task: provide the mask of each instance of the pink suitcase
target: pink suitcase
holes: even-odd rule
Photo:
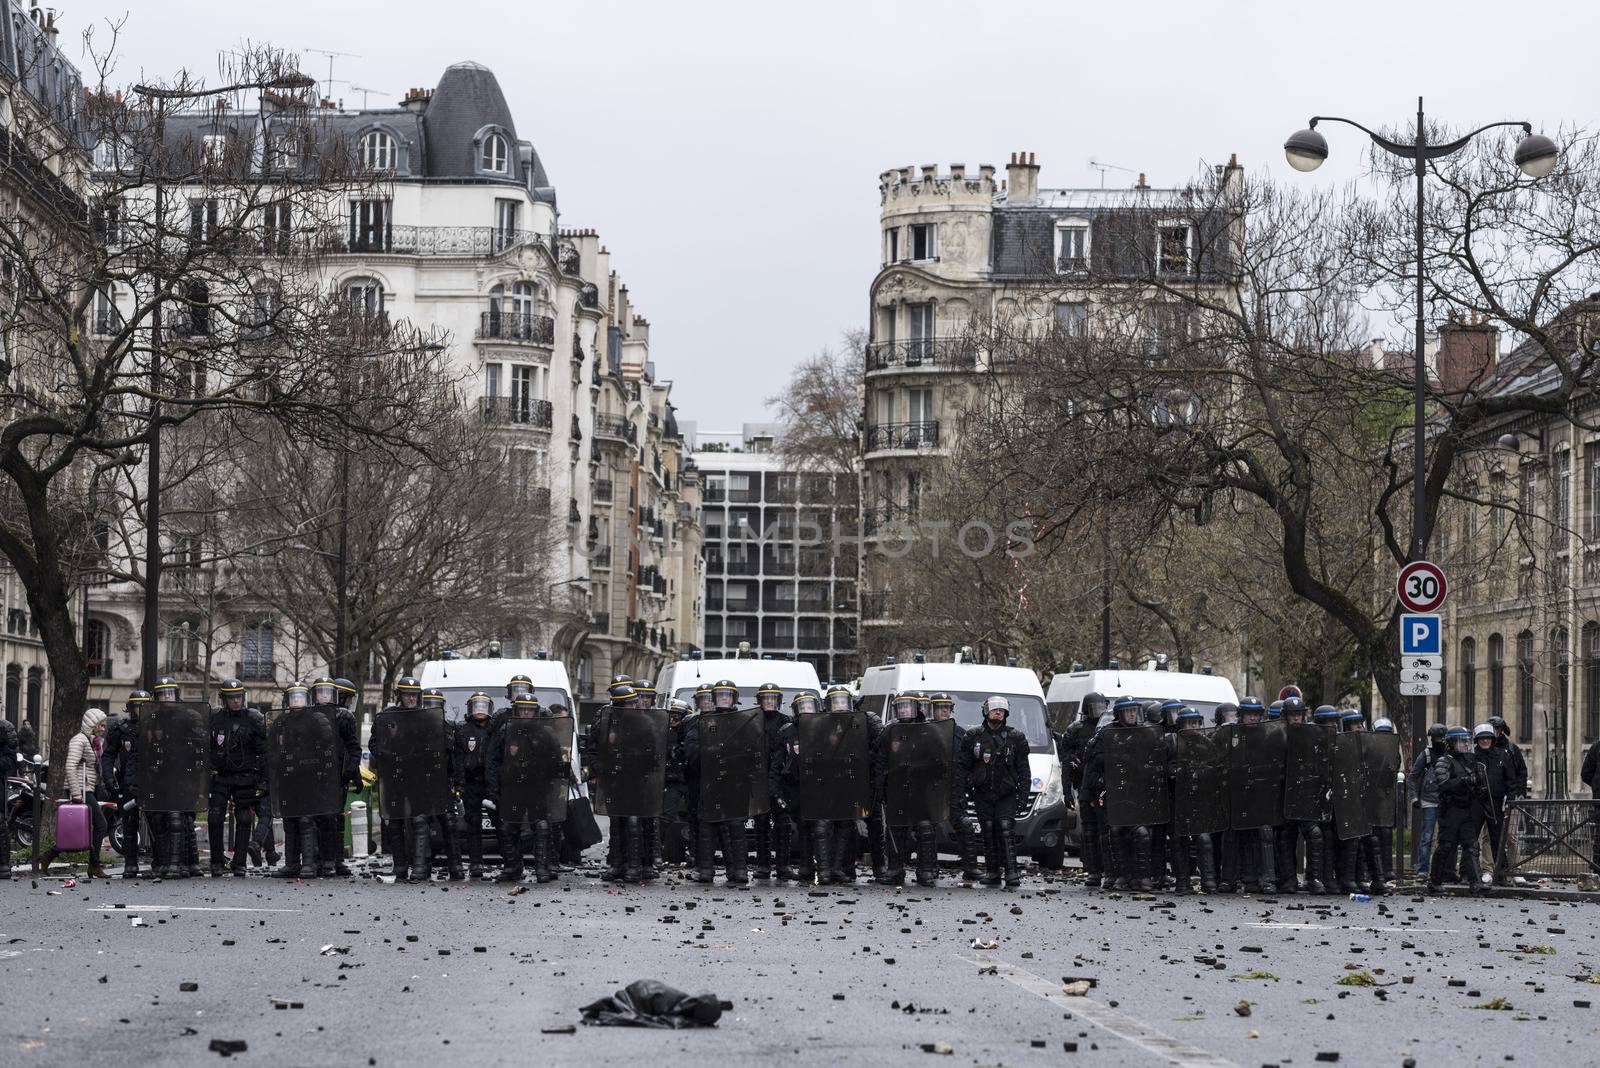
[[[57,850],[66,851],[88,850],[91,842],[91,814],[87,805],[79,803],[66,803],[58,806],[55,846]]]

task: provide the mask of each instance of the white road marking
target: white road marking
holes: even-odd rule
[[[115,906],[105,905],[85,910],[92,912],[121,912],[131,915],[143,912],[194,911],[211,912],[283,913],[297,913],[303,910],[268,908],[179,906],[160,904],[128,904]]]
[[[1302,923],[1252,922],[1245,925],[1253,928],[1273,930],[1339,930],[1380,933],[1448,934],[1461,933],[1458,929],[1407,927],[1377,927],[1367,926]]]
[[[1071,1012],[1075,1018],[1081,1018],[1118,1037],[1181,1068],[1239,1068],[1235,1063],[1211,1052],[1184,1044],[1126,1014],[1086,997],[1070,997],[1063,993],[1060,986],[1024,969],[1001,962],[985,954],[957,954],[958,958],[985,968],[994,968],[997,974],[1017,986]]]

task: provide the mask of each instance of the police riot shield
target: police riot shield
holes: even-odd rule
[[[1147,725],[1131,727],[1114,727],[1104,731],[1105,769],[1105,812],[1108,825],[1114,827],[1166,824],[1171,817],[1165,772],[1164,732],[1159,727]]]
[[[1179,836],[1206,834],[1227,830],[1229,825],[1226,754],[1211,729],[1178,730],[1172,737],[1174,774],[1171,832]]]
[[[1365,732],[1356,734],[1362,739],[1363,761],[1366,772],[1366,796],[1368,800],[1368,817],[1373,827],[1384,828],[1395,826],[1398,776],[1402,759],[1399,735],[1390,733]]]
[[[851,820],[865,817],[870,804],[869,727],[867,718],[862,715],[823,712],[798,715],[795,719],[795,731],[799,752],[799,816],[806,820]]]
[[[948,818],[952,769],[954,720],[892,723],[880,743],[888,746],[883,799],[887,824],[892,827],[909,826],[924,822],[941,823]]]
[[[574,737],[574,720],[570,717],[554,718],[513,718],[505,722],[503,758],[499,770],[499,795],[496,801],[501,818],[512,823],[560,822],[565,819],[570,780],[570,760]]]
[[[193,812],[206,807],[209,786],[210,752],[209,734],[211,710],[207,704],[194,702],[154,703],[140,716],[137,743],[139,776],[136,791],[139,807],[147,813]]]
[[[1285,750],[1284,816],[1286,820],[1318,821],[1322,819],[1326,795],[1329,787],[1329,736],[1321,727],[1311,724],[1285,724]]]
[[[1366,794],[1367,784],[1363,741],[1367,735],[1363,733],[1343,733],[1332,738],[1332,796],[1335,830],[1341,841],[1359,838],[1370,832],[1371,823]]]
[[[448,768],[448,733],[443,711],[415,709],[389,709],[376,713],[372,730],[371,751],[378,776],[382,819],[394,819],[438,815],[447,811],[451,802]]]
[[[1257,725],[1231,724],[1228,733],[1228,779],[1230,803],[1230,828],[1236,831],[1279,825],[1284,821],[1285,734],[1280,723],[1264,723]]]
[[[710,822],[745,819],[769,812],[768,781],[768,743],[765,714],[760,708],[704,713],[698,720],[700,782],[699,787],[699,819]]]
[[[287,819],[336,813],[342,810],[342,777],[340,765],[341,744],[334,723],[335,707],[323,706],[286,711],[272,718],[267,728],[267,754],[271,801],[274,815]]]
[[[663,708],[621,710],[608,706],[600,714],[600,752],[595,754],[597,781],[593,796],[595,811],[609,816],[654,818],[662,815],[666,764],[669,753],[668,711]]]

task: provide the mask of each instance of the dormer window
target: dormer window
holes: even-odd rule
[[[394,138],[387,132],[380,130],[371,130],[362,136],[359,143],[359,157],[362,168],[369,171],[387,172],[394,170],[396,153]]]
[[[204,136],[203,145],[203,161],[206,167],[218,167],[223,163],[227,149],[227,139],[225,134],[209,134]]]
[[[499,175],[508,173],[509,158],[507,139],[499,133],[492,133],[483,138],[480,161],[482,171]]]
[[[1073,219],[1060,222],[1056,228],[1056,261],[1058,274],[1079,274],[1088,272],[1090,248],[1090,228],[1087,219]]]
[[[1190,275],[1194,273],[1193,228],[1186,223],[1163,223],[1157,229],[1157,273],[1164,275]]]

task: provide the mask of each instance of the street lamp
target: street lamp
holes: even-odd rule
[[[1505,126],[1520,126],[1524,134],[1514,153],[1514,163],[1527,177],[1537,180],[1553,173],[1560,151],[1550,138],[1533,133],[1531,123],[1510,121],[1487,124],[1459,138],[1435,145],[1428,143],[1422,100],[1419,96],[1414,140],[1410,144],[1389,139],[1352,120],[1333,116],[1312,116],[1307,128],[1292,134],[1283,145],[1288,164],[1300,172],[1314,172],[1330,155],[1327,140],[1316,128],[1320,121],[1338,122],[1355,127],[1368,135],[1373,144],[1396,157],[1412,160],[1416,184],[1415,241],[1416,301],[1413,382],[1413,518],[1410,560],[1425,559],[1424,518],[1427,506],[1424,421],[1426,396],[1424,292],[1425,278],[1424,208],[1427,161],[1447,157],[1467,146],[1479,133]],[[1418,735],[1425,712],[1424,697],[1412,697],[1410,704],[1410,731],[1415,745],[1421,741]]]

